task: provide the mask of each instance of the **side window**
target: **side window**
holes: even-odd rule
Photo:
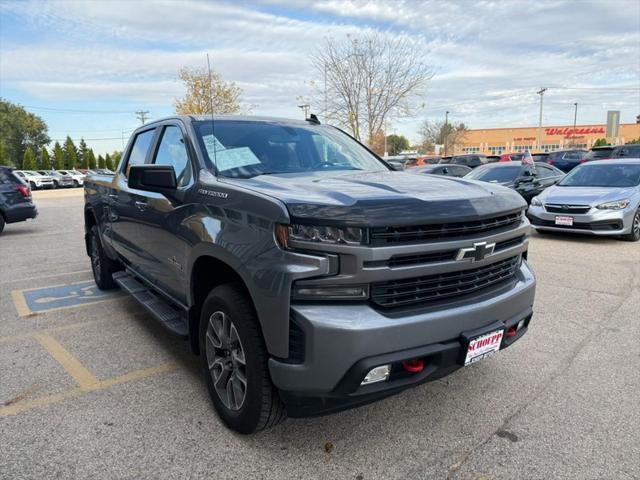
[[[564,157],[565,159],[572,160],[579,160],[581,157],[579,153],[577,152],[567,152]]]
[[[12,183],[9,178],[8,174],[4,171],[0,170],[0,184],[8,184]]]
[[[146,157],[156,129],[153,129],[136,134],[131,151],[129,155],[126,170],[126,175],[128,176],[129,167],[133,165],[140,165],[145,163]]]
[[[160,165],[172,166],[175,172],[178,188],[187,185],[191,179],[191,169],[189,165],[187,150],[184,141],[181,130],[176,126],[167,126],[164,129],[160,143],[153,164]]]
[[[535,165],[536,172],[539,178],[548,178],[554,176],[555,176],[554,172],[550,169],[546,167],[539,165]]]

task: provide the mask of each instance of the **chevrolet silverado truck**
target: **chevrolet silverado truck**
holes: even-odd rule
[[[133,296],[169,331],[188,340],[193,353],[200,355],[202,371],[214,408],[227,426],[244,434],[275,425],[287,415],[294,417],[320,415],[363,404],[446,375],[510,346],[525,334],[531,321],[536,281],[527,261],[530,225],[524,213],[527,204],[516,192],[500,186],[466,180],[394,171],[370,150],[336,127],[321,125],[314,116],[305,121],[250,117],[177,116],[146,124],[133,133],[114,176],[89,175],[85,184],[85,239],[95,281],[101,290],[119,287]]]

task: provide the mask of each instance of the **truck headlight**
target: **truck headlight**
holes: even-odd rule
[[[354,227],[317,226],[297,224],[290,225],[278,225],[276,228],[276,236],[279,242],[282,246],[287,247],[290,241],[311,243],[328,244],[361,245],[364,237],[363,229]]]
[[[622,200],[609,202],[601,204],[596,206],[597,209],[606,210],[621,210],[627,207],[630,203],[629,199],[624,199]]]
[[[538,196],[536,196],[531,199],[531,205],[534,206],[542,206],[542,203]]]

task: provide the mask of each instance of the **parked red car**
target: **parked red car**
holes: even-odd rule
[[[522,152],[514,152],[512,153],[505,153],[500,155],[500,162],[515,161],[520,161],[524,158],[524,153]]]

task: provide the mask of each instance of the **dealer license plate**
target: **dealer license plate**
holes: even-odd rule
[[[569,226],[573,226],[573,217],[569,216],[556,216],[555,219],[555,223],[556,225]]]
[[[465,366],[488,357],[496,353],[500,348],[504,333],[504,329],[500,329],[474,338],[469,341],[467,352],[464,363]]]

